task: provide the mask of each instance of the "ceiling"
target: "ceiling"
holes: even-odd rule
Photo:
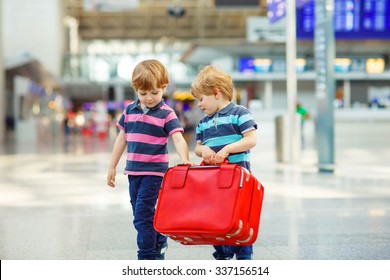
[[[253,42],[247,42],[247,17],[267,17],[267,0],[258,0],[259,5],[251,8],[221,8],[214,5],[215,0],[129,0],[125,3],[139,2],[138,6],[134,9],[118,11],[101,11],[85,9],[85,2],[109,2],[102,0],[62,0],[64,15],[76,19],[78,23],[78,32],[81,40],[86,41],[98,39],[103,40],[161,40],[172,41],[179,40],[191,42],[182,55],[181,61],[190,64],[207,64],[217,58],[227,56],[261,56],[284,55],[286,51],[286,43],[282,41],[270,40],[263,38]],[[389,54],[390,46],[390,41],[336,41],[336,55]],[[77,84],[72,87],[70,81],[68,91],[74,96],[85,96],[87,91],[92,96],[98,95],[100,99],[106,89],[100,85],[93,85],[89,83],[83,85]],[[313,44],[309,41],[297,41],[297,54],[301,56],[313,56]],[[179,17],[172,16],[172,9],[178,13],[184,12],[183,16]],[[270,29],[268,35],[275,35],[274,31]],[[267,28],[261,25],[263,30]],[[284,30],[285,25],[281,24]],[[111,2],[121,2],[117,0]]]
[[[128,3],[135,2],[139,3],[138,7],[120,11],[98,11],[97,8],[91,8],[85,4],[89,2],[110,2],[106,1],[63,0],[64,15],[76,18],[79,25],[79,33],[82,40],[103,39],[159,39],[162,37],[173,37],[177,39],[192,39],[197,38],[201,39],[214,38],[246,38],[246,18],[249,16],[265,16],[267,11],[266,6],[266,0],[260,0],[257,7],[220,8],[220,6],[216,7],[213,0],[139,0],[128,1]],[[180,16],[180,13],[185,13]]]
[[[216,0],[129,0],[125,1],[114,0],[63,0],[64,15],[77,19],[79,36],[84,41],[99,39],[106,40],[158,40],[170,38],[170,41],[186,40],[192,43],[183,55],[181,61],[196,64],[208,63],[214,58],[226,55],[246,55],[251,56],[281,54],[285,53],[285,42],[277,42],[265,39],[261,39],[256,42],[250,42],[246,41],[247,33],[247,17],[266,17],[267,11],[267,0],[259,0],[256,7],[248,7],[222,8],[215,5]],[[390,41],[336,41],[336,52],[341,55],[360,54],[388,54],[390,47]],[[87,7],[85,3],[108,3],[110,2],[137,3],[137,7],[118,11],[104,11]],[[313,47],[312,42],[304,41],[297,41],[297,51],[299,55],[313,55]],[[172,10],[177,13],[185,11],[181,17],[172,16]],[[274,34],[274,30],[270,30],[270,35]],[[240,1],[230,1],[236,3]]]

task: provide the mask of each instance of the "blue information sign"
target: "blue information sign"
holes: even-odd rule
[[[312,2],[312,0],[296,0],[296,7],[299,8],[308,3]]]
[[[285,16],[286,12],[286,0],[267,0],[267,15],[271,24],[276,22]],[[296,7],[299,8],[303,6],[308,3],[312,2],[314,0],[296,0]]]
[[[286,1],[284,0],[268,0],[267,3],[267,15],[270,22],[270,23],[274,23],[276,22],[285,16],[286,12]]]
[[[336,39],[385,39],[390,40],[390,0],[334,0],[334,18],[333,20]],[[312,0],[310,2],[297,9],[297,39],[313,39],[315,20],[314,1]]]

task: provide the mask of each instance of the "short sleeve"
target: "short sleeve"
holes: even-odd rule
[[[119,129],[124,130],[125,126],[125,121],[126,109],[125,109],[122,114],[116,125]]]
[[[240,133],[242,134],[248,131],[255,129],[257,129],[257,125],[254,119],[252,114],[250,113],[248,109],[242,106],[240,106],[238,122],[238,125]]]
[[[178,118],[174,111],[171,111],[167,117],[165,125],[165,128],[169,136],[176,132],[182,132],[184,131]]]

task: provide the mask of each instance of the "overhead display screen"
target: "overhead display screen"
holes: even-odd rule
[[[334,26],[336,39],[354,40],[375,39],[383,39],[390,40],[390,0],[334,0]],[[297,39],[313,39],[314,35],[315,17],[315,9],[314,2],[313,0],[301,7],[297,8]]]

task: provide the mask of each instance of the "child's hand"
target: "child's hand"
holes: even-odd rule
[[[216,154],[211,148],[207,146],[203,146],[202,149],[202,157],[205,163],[208,164],[216,164],[215,160],[215,156]]]
[[[225,159],[226,159],[229,154],[224,148],[222,149],[217,153],[216,152],[215,159],[215,163],[217,164],[219,164],[223,163]]]
[[[186,160],[181,162],[183,163],[181,164],[193,166],[198,165],[194,163]]]
[[[114,168],[110,168],[108,172],[107,179],[107,185],[113,188],[115,187],[115,183],[116,171]]]

